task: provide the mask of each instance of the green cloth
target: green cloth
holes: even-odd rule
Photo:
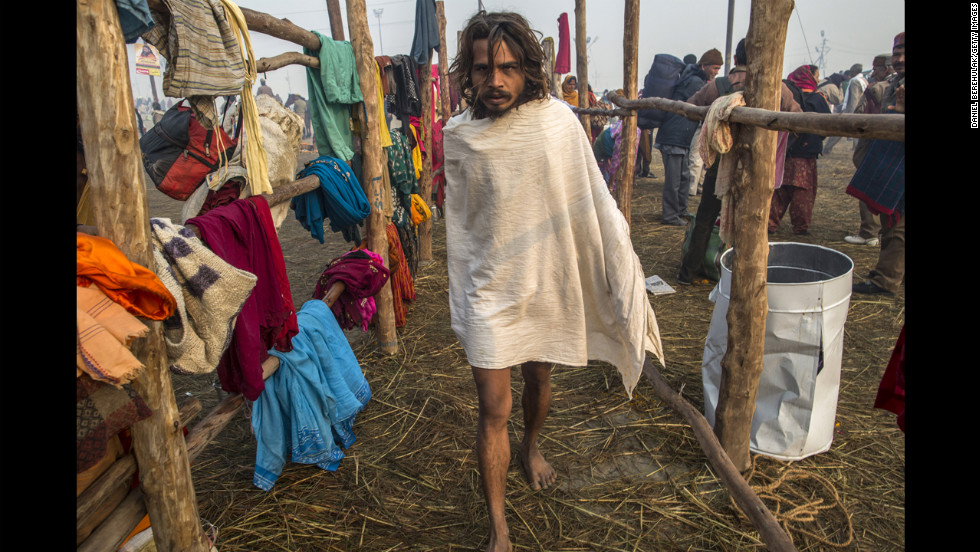
[[[360,87],[352,45],[349,41],[336,41],[317,32],[311,31],[320,39],[321,47],[318,51],[303,47],[304,54],[316,57],[320,60],[320,69],[307,68],[308,89],[310,93],[309,108],[319,154],[334,157],[349,163],[353,156],[353,136],[350,126],[350,104],[362,103],[363,99]]]

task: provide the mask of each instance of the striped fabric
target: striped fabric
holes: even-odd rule
[[[241,94],[245,81],[246,70],[241,50],[220,0],[161,0],[171,13],[169,22],[155,16],[157,25],[142,35],[143,39],[157,48],[168,62],[163,79],[163,89],[166,96],[178,98],[187,97],[205,128],[212,128],[217,116],[213,101],[213,96]]]

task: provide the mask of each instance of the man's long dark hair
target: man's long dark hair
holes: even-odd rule
[[[476,118],[482,118],[489,114],[477,97],[477,87],[472,80],[472,69],[474,61],[473,45],[476,40],[488,39],[489,44],[490,66],[489,77],[494,69],[493,54],[501,41],[505,42],[520,64],[525,76],[524,90],[515,102],[515,107],[532,100],[548,98],[551,83],[545,73],[545,56],[535,32],[521,15],[510,12],[487,13],[481,10],[470,19],[462,33],[458,48],[458,52],[450,67],[450,78],[468,104],[472,106]]]

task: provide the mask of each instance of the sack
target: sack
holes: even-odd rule
[[[182,100],[169,109],[158,123],[147,132],[140,140],[143,164],[147,173],[158,189],[171,198],[184,201],[195,191],[209,173],[220,168],[223,159],[227,160],[237,145],[241,122],[235,130],[235,138],[230,138],[219,123],[214,130],[205,130],[199,123],[190,107]],[[232,102],[228,101],[225,107],[225,115]],[[219,151],[218,132],[223,150]]]
[[[802,133],[803,134],[791,133],[787,146],[787,156],[801,158],[818,158],[822,153],[824,136],[816,134]],[[804,112],[830,113],[829,105],[819,92],[804,92],[788,79],[783,81],[792,92],[795,100]]]
[[[645,78],[641,98],[660,97],[671,98],[685,64],[680,58],[667,54],[657,54],[650,69]],[[668,112],[655,108],[638,110],[637,124],[639,128],[646,130],[658,128],[663,122]]]
[[[716,222],[713,226],[705,252],[703,260],[703,269],[705,276],[713,281],[719,281],[721,273],[721,257],[725,251],[725,245],[720,236],[720,225]],[[685,238],[682,247],[682,258],[686,255],[690,246],[690,242],[693,231],[695,225],[691,222],[687,227],[685,234]]]

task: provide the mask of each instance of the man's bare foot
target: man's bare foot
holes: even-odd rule
[[[509,540],[509,533],[506,529],[498,532],[491,531],[488,545],[485,552],[512,552],[513,548]]]
[[[557,474],[553,467],[544,458],[536,447],[531,450],[526,450],[522,449],[520,453],[521,463],[531,488],[535,490],[545,489],[552,485],[557,479]]]

